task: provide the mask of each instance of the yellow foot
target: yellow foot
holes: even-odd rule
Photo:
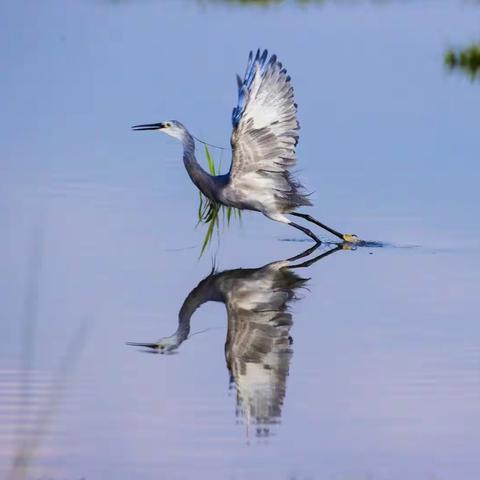
[[[353,234],[343,234],[343,240],[346,242],[354,244],[361,242],[357,235]]]

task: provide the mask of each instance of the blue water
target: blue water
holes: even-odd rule
[[[451,1],[286,3],[265,7],[216,1],[87,1],[3,2],[0,6],[0,90],[2,94],[0,150],[0,473],[7,479],[275,479],[476,480],[480,472],[480,358],[478,313],[480,309],[479,136],[480,84],[443,68],[443,53],[451,46],[464,46],[479,39],[480,7],[474,2]],[[280,312],[284,323],[266,337],[279,333],[277,345],[262,353],[234,353],[235,367],[226,360],[225,340],[239,338],[234,318],[222,303],[207,301],[191,316],[190,337],[166,355],[149,355],[125,342],[153,342],[176,332],[180,308],[191,291],[215,268],[232,306],[243,289],[229,279],[240,277],[245,292],[242,314],[249,321],[267,276],[264,265],[292,257],[311,245],[297,231],[252,213],[222,229],[202,258],[198,258],[206,228],[195,228],[199,197],[184,171],[179,144],[163,135],[130,132],[131,125],[177,118],[199,137],[217,145],[229,146],[231,110],[236,102],[235,72],[243,73],[248,51],[260,46],[275,51],[292,75],[302,128],[298,152],[300,177],[313,193],[313,213],[329,225],[386,245],[338,251],[295,273],[307,282],[298,287],[280,285],[293,296],[279,300],[270,310]],[[224,169],[230,160],[228,150],[221,155]],[[266,404],[269,413],[255,416]]]

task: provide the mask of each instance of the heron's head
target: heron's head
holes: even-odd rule
[[[170,335],[172,336],[161,338],[163,339],[158,340],[157,345],[157,349],[158,353],[166,354],[170,354],[175,352],[181,342],[179,343],[178,339],[176,334]]]
[[[147,130],[156,130],[183,141],[186,132],[186,128],[179,122],[175,120],[168,120],[168,121],[157,123],[137,125],[131,128],[136,131]]]

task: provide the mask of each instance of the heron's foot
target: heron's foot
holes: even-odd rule
[[[344,241],[351,244],[357,244],[361,242],[361,241],[357,235],[353,234],[343,234],[342,236]]]

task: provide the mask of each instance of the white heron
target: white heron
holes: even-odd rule
[[[232,113],[233,132],[231,137],[232,155],[231,167],[227,174],[212,176],[202,168],[195,158],[195,140],[191,133],[179,122],[175,120],[133,126],[133,130],[158,130],[181,141],[183,145],[183,159],[185,167],[192,181],[203,194],[213,203],[244,210],[258,211],[273,220],[287,224],[303,232],[316,242],[321,243],[318,237],[309,229],[290,220],[287,215],[300,217],[321,227],[346,242],[357,243],[359,238],[355,235],[340,233],[317,220],[310,215],[296,211],[301,207],[312,205],[301,183],[294,178],[290,169],[297,163],[295,150],[299,136],[299,124],[296,117],[297,106],[295,102],[291,82],[286,70],[277,59],[276,55],[268,56],[268,50],[257,50],[256,56],[251,51],[243,81],[237,74],[238,92],[238,103]]]

